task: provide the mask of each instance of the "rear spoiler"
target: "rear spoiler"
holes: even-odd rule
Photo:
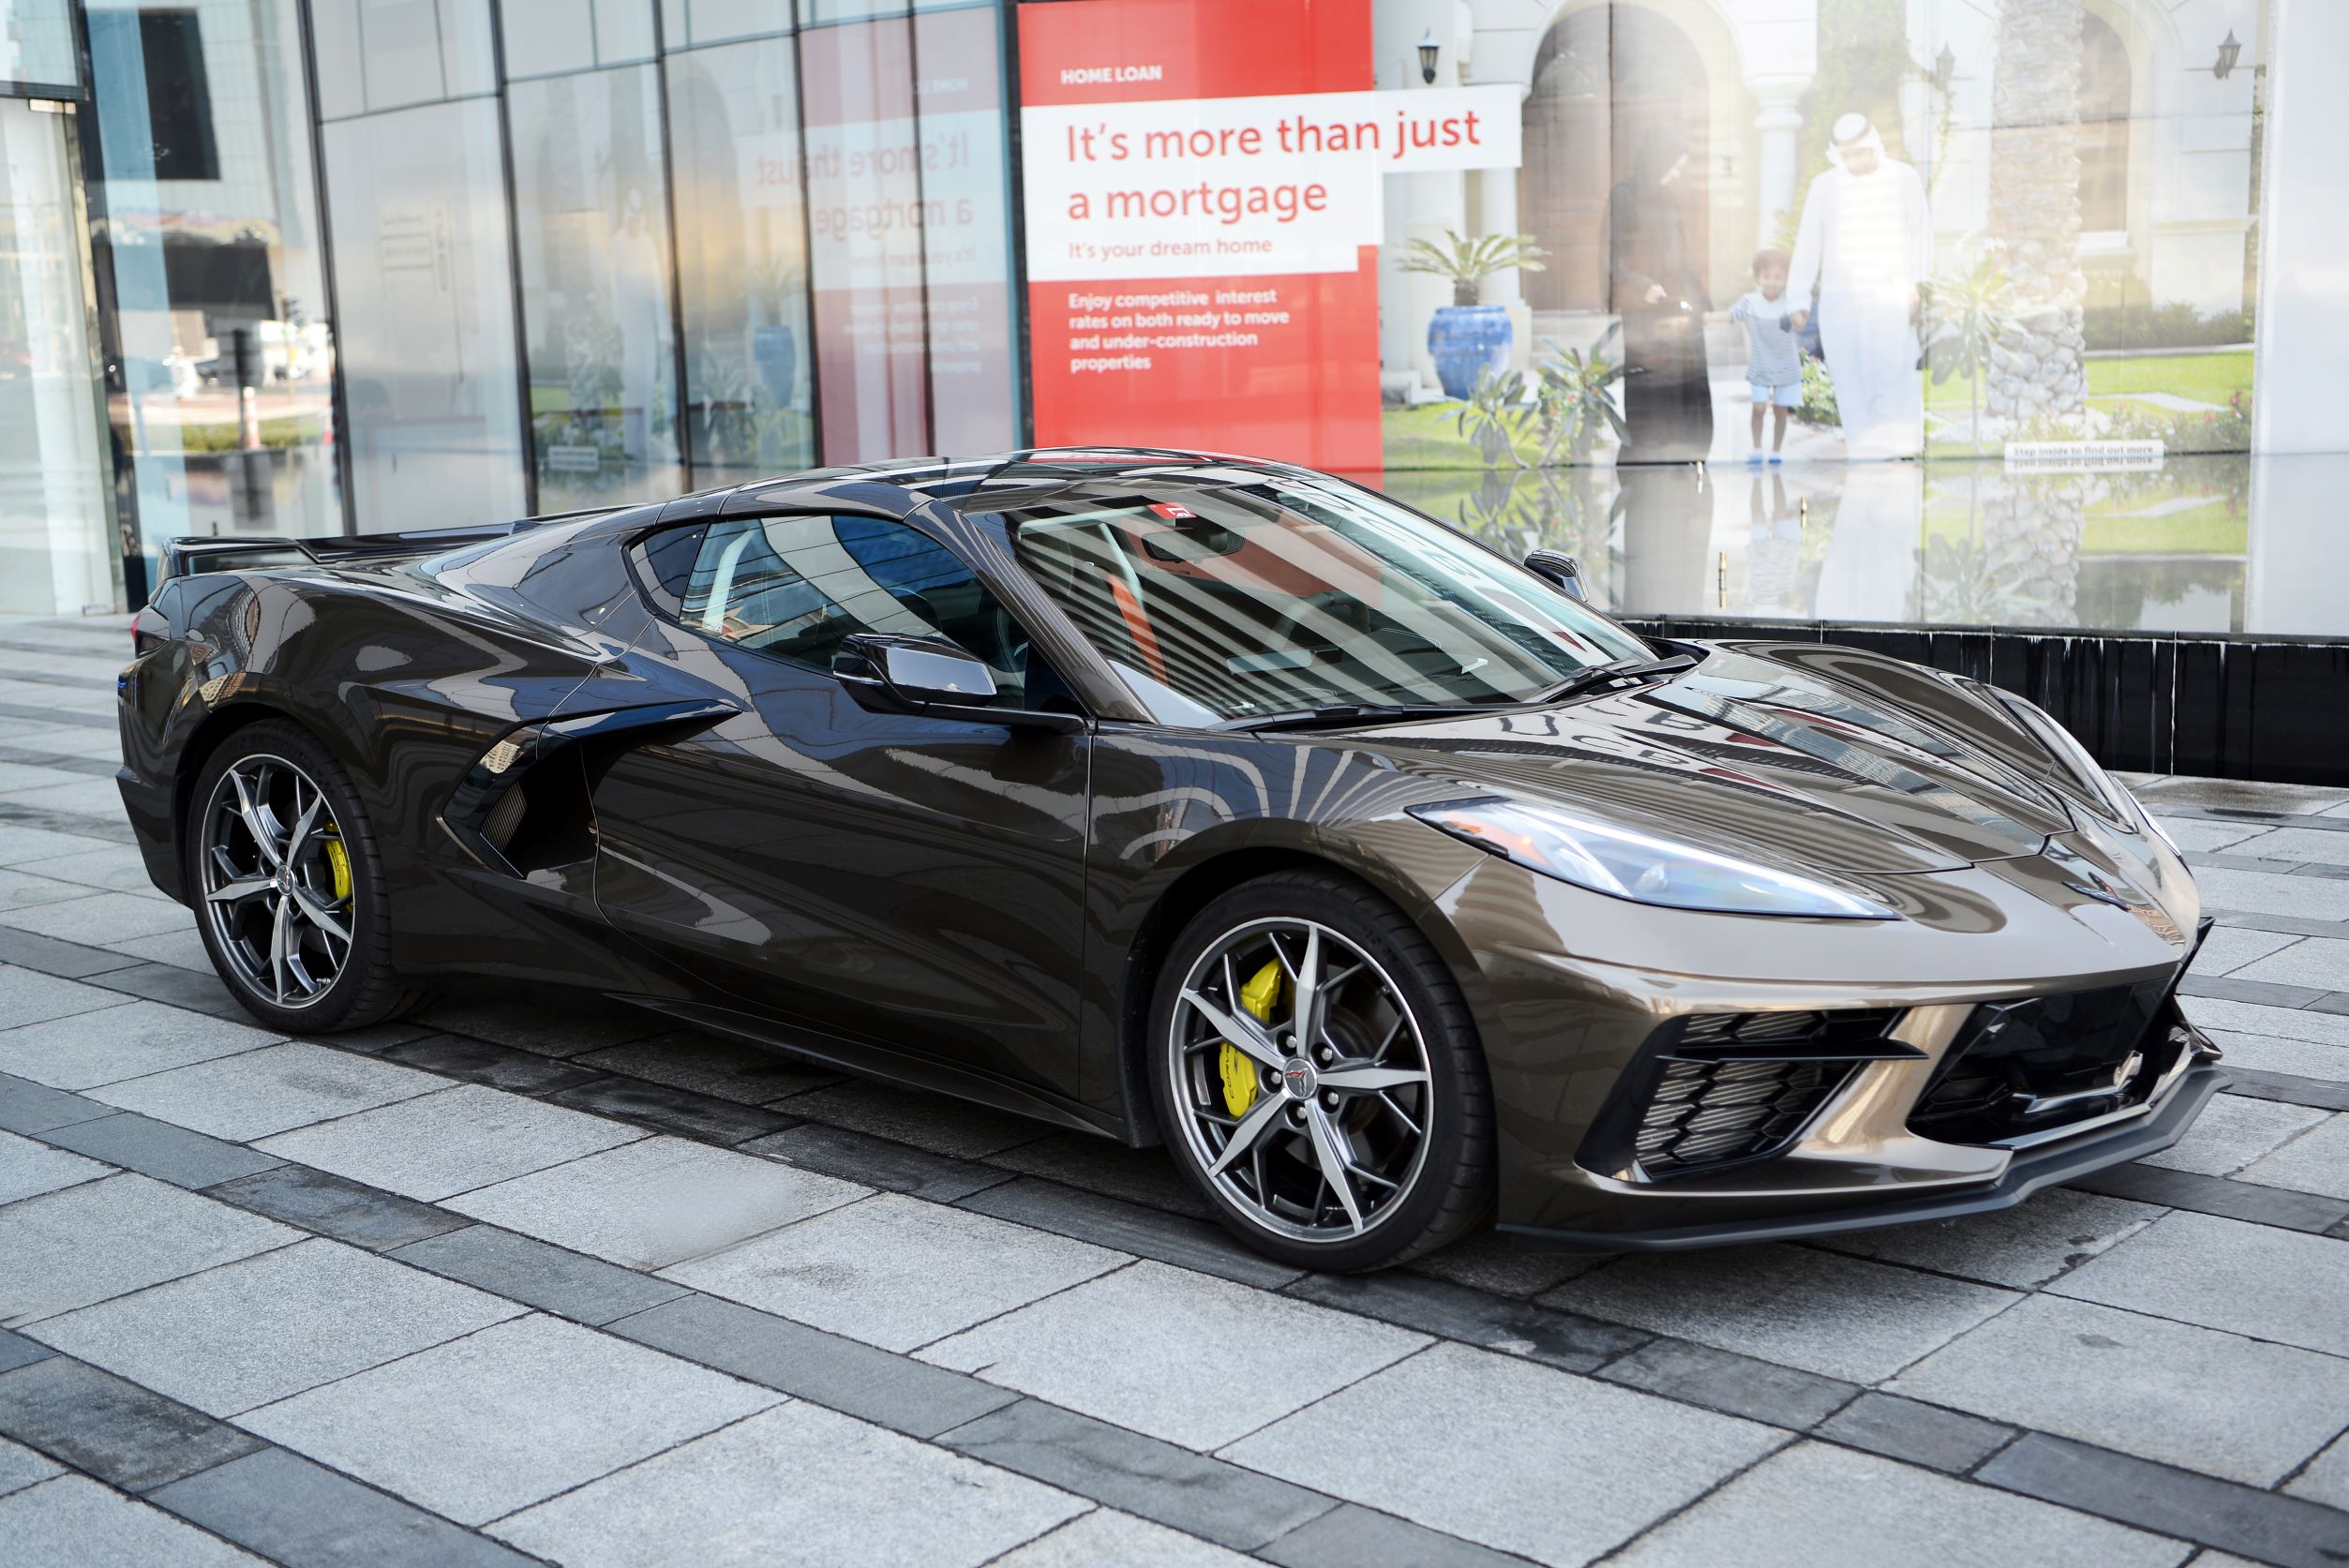
[[[530,517],[505,523],[348,536],[307,538],[274,535],[187,536],[169,541],[162,546],[159,582],[202,573],[332,564],[372,558],[424,554],[503,538],[549,524],[602,515],[623,508],[607,507]]]

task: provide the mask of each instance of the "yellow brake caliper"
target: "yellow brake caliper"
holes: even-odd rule
[[[1261,1094],[1256,1062],[1228,1040],[1222,1043],[1219,1053],[1219,1075],[1226,1110],[1234,1116],[1245,1115]],[[1269,1023],[1283,988],[1284,974],[1277,961],[1268,961],[1240,990],[1239,1001],[1246,1010],[1260,1021]]]
[[[323,849],[332,875],[334,895],[337,904],[351,896],[352,885],[349,858],[345,845],[337,834],[323,837]]]

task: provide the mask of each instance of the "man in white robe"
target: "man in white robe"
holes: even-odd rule
[[[1913,166],[1886,158],[1880,137],[1863,114],[1847,113],[1831,127],[1831,169],[1814,180],[1805,197],[1787,291],[1797,302],[1808,300],[1816,284],[1821,345],[1834,388],[1848,455],[1854,458],[1913,456],[1923,449],[1923,395],[1917,331],[1921,286],[1930,275],[1931,234],[1923,183]],[[1808,320],[1808,310],[1797,310],[1793,322],[1798,328]]]

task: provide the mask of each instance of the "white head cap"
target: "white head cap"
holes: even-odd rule
[[[1885,149],[1882,139],[1866,114],[1850,111],[1839,116],[1831,126],[1831,142],[1828,152],[1829,160],[1840,169],[1845,152],[1872,147],[1881,157]]]

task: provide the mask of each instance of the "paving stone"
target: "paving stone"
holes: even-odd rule
[[[309,1568],[528,1568],[531,1559],[284,1450],[272,1448],[200,1473],[152,1493],[148,1501],[277,1561]]]
[[[2179,775],[2148,776],[2143,784],[2132,784],[2132,792],[2148,809],[2187,805],[2235,812],[2277,814],[2307,814],[2324,811],[2344,800],[2344,792],[2336,788]]]
[[[691,1294],[610,1323],[611,1332],[913,1437],[933,1438],[1013,1401],[1014,1396],[974,1379],[715,1297]]]
[[[1163,1147],[1134,1149],[1112,1138],[1068,1130],[1006,1148],[987,1157],[987,1164],[1156,1209],[1200,1218],[1213,1217],[1206,1201],[1176,1172]]]
[[[1978,1481],[2144,1529],[2243,1554],[2281,1568],[2335,1568],[2349,1558],[2349,1516],[2299,1500],[2244,1486],[2040,1433],[2027,1433],[1977,1471]]]
[[[1257,1555],[1284,1568],[1360,1568],[1371,1564],[1409,1564],[1413,1568],[1520,1568],[1522,1558],[1501,1554],[1453,1536],[1434,1531],[1385,1514],[1345,1502],[1261,1549]]]
[[[2349,1202],[2221,1177],[2152,1167],[2139,1162],[2089,1172],[2073,1179],[2071,1185],[2081,1189],[2196,1213],[2239,1219],[2253,1224],[2316,1234],[2327,1231],[2349,1216]]]
[[[2205,853],[2243,846],[2245,842],[2272,830],[2260,827],[2182,817],[2162,816],[2158,820],[2181,852],[2192,854]]]
[[[1276,1289],[1302,1273],[1241,1247],[1218,1225],[1025,1176],[1005,1186],[992,1187],[961,1202],[962,1207],[1262,1288]]]
[[[54,1354],[49,1348],[6,1329],[0,1329],[0,1372],[6,1372]]]
[[[1259,1548],[1332,1510],[1333,1500],[1265,1475],[1037,1400],[1023,1399],[949,1432],[940,1441],[954,1451],[1240,1551]]]
[[[2205,1030],[2208,1036],[2225,1053],[2225,1066],[2237,1092],[2251,1093],[2242,1086],[2241,1074],[2246,1071],[2285,1075],[2339,1087],[2349,1087],[2349,1050],[2280,1036],[2244,1034],[2220,1030]],[[2330,1015],[2309,1013],[2297,1015],[2316,1019]]]
[[[2065,1188],[2044,1190],[2015,1207],[1944,1221],[1901,1226],[1820,1238],[1812,1245],[1832,1250],[2017,1289],[2032,1289],[2109,1248],[2160,1217],[2163,1211],[2156,1206]]]
[[[436,1033],[389,1045],[382,1053],[385,1059],[436,1074],[520,1095],[551,1094],[590,1083],[606,1076],[596,1070],[514,1047],[449,1034]]]
[[[1547,1251],[1521,1247],[1488,1228],[1406,1265],[1410,1272],[1463,1285],[1476,1290],[1522,1299],[1530,1298],[1604,1264],[1605,1256]]]
[[[645,1137],[638,1129],[478,1084],[463,1084],[278,1135],[258,1145],[270,1154],[430,1202]]]
[[[150,962],[132,962],[122,967],[90,975],[85,983],[127,996],[167,1005],[176,1008],[250,1026],[258,1024],[252,1014],[239,1004],[210,967],[197,973],[176,964]],[[338,1044],[348,1044],[349,1035],[337,1036]]]
[[[816,1122],[804,1123],[739,1146],[743,1150],[824,1174],[941,1203],[952,1202],[973,1193],[1014,1179],[1010,1171],[933,1154],[914,1146]]]
[[[1569,1371],[1591,1372],[1644,1343],[1648,1337],[1635,1330],[1434,1279],[1391,1272],[1363,1275],[1306,1275],[1286,1290],[1289,1295],[1504,1353],[1519,1355]]]
[[[2312,1460],[2302,1471],[2288,1482],[2284,1488],[2291,1495],[2325,1504],[2329,1507],[2349,1512],[2349,1435],[2337,1440]]]
[[[577,1322],[598,1326],[688,1294],[683,1287],[487,1225],[470,1224],[403,1246],[388,1255],[398,1261]]]
[[[745,1420],[501,1521],[491,1531],[529,1551],[575,1564],[768,1565],[774,1561],[774,1542],[788,1541],[799,1561],[843,1568],[894,1568],[911,1561],[979,1564],[1083,1513],[1085,1504],[1066,1493],[800,1401]]]
[[[147,893],[154,887],[142,854],[134,846],[108,845],[103,847],[79,849],[22,863],[23,868],[41,876],[113,890]]]
[[[1702,1494],[1785,1441],[1773,1429],[1458,1345],[1441,1344],[1231,1444],[1222,1456],[1440,1531],[1557,1565],[1587,1563]],[[1440,1442],[1396,1442],[1393,1435],[1403,1430],[1444,1433]]]
[[[1878,1381],[1996,1313],[2014,1299],[2005,1292],[1788,1245],[1769,1245],[1689,1254],[1653,1254],[1626,1257],[1543,1295],[1543,1303],[1861,1383]]]
[[[2191,968],[2195,974],[2215,976],[2234,973],[2304,938],[2287,934],[2233,927],[2221,927],[2214,930],[2196,953]]]
[[[11,1029],[53,1019],[121,1006],[123,998],[108,990],[7,963],[0,963],[0,1029]]]
[[[1965,1473],[2015,1437],[2015,1428],[1893,1395],[1868,1390],[1820,1425],[1816,1435],[1892,1458],[1953,1473]]]
[[[232,1141],[245,1142],[441,1089],[443,1080],[367,1057],[302,1041],[280,1044],[108,1085],[90,1098]]]
[[[0,1431],[128,1491],[143,1492],[261,1448],[262,1441],[183,1404],[66,1356],[54,1356],[0,1376]]]
[[[2244,851],[2281,860],[2321,863],[2335,866],[2349,866],[2349,835],[2335,829],[2291,827],[2279,827],[2258,834],[2256,844],[2245,844],[2240,846]]]
[[[474,1217],[635,1268],[653,1270],[707,1253],[866,1196],[866,1188],[746,1155],[657,1136],[461,1195],[447,1205]]]
[[[161,966],[180,969],[197,977],[217,976],[217,971],[200,935],[193,928],[186,928],[107,943],[112,950],[143,960],[143,966]]]
[[[1104,1508],[1099,1508],[995,1561],[991,1568],[1096,1568],[1104,1563],[1116,1563],[1122,1568],[1249,1568],[1249,1559],[1130,1515]]]
[[[300,1232],[142,1175],[123,1174],[58,1190],[0,1209],[0,1322],[25,1323],[297,1241]]]
[[[0,1498],[63,1472],[62,1468],[38,1453],[12,1442],[0,1440]]]
[[[568,1057],[602,1047],[674,1031],[674,1023],[651,1013],[608,1005],[599,1008],[549,1005],[543,1001],[525,1004],[469,999],[440,1004],[420,1015],[420,1022],[439,1030],[520,1048],[548,1056]]]
[[[922,1358],[1142,1432],[1203,1450],[1229,1441],[1426,1345],[1425,1336],[1146,1261],[1006,1315],[922,1351]]]
[[[26,909],[0,910],[0,923],[36,932],[55,939],[100,947],[119,941],[187,928],[193,917],[180,904],[127,893],[97,892],[76,899]]]
[[[2237,1172],[2243,1181],[2349,1200],[2349,1115],[2336,1113],[2326,1116],[2325,1121]]]
[[[665,1271],[665,1276],[706,1292],[890,1350],[908,1351],[1104,1273],[1127,1262],[1127,1255],[990,1217],[893,1194],[880,1194]]]
[[[2330,920],[2349,919],[2349,884],[2268,873],[2213,868],[2195,873],[2205,910],[2224,910],[2307,917]]]
[[[2327,993],[2318,989],[2244,979],[2233,977],[2189,974],[2181,981],[2177,992],[2181,997],[2214,998],[2295,1009],[2309,1008]]]
[[[0,1131],[0,1206],[111,1174],[108,1165],[52,1147],[44,1142]]]
[[[275,1167],[280,1161],[240,1145],[131,1113],[125,1112],[49,1130],[42,1137],[59,1145],[184,1187],[199,1189]]]
[[[1669,1565],[1736,1562],[1742,1568],[1878,1568],[1886,1562],[1967,1562],[2014,1568],[2068,1568],[2089,1562],[2103,1568],[2177,1568],[2188,1552],[2181,1544],[2023,1497],[2004,1495],[1922,1469],[1812,1441],[1773,1456],[1681,1516],[1663,1524],[1609,1561],[1609,1568],[1666,1568]]]
[[[782,1053],[687,1029],[590,1052],[575,1059],[580,1064],[747,1105],[757,1105],[840,1082],[841,1074]]]
[[[2171,1148],[2144,1157],[2141,1164],[2213,1175],[2232,1174],[2325,1119],[2324,1113],[2290,1105],[2225,1094],[2213,1097],[2182,1139]]]
[[[499,1324],[243,1414],[240,1426],[464,1524],[477,1526],[777,1403],[775,1394],[613,1337],[534,1314]]]
[[[372,1251],[383,1251],[467,1226],[466,1217],[348,1179],[296,1165],[278,1164],[272,1169],[217,1186],[208,1195],[237,1206]]]
[[[64,900],[89,896],[91,890],[88,887],[16,870],[0,870],[0,908],[28,908]]]
[[[2252,1098],[2270,1099],[2331,1112],[2349,1111],[2349,1083],[2246,1068],[2230,1061],[2227,1069],[2230,1092]]]
[[[2349,1247],[2339,1241],[2197,1214],[2173,1214],[2051,1288],[2059,1294],[2340,1355],[2349,1355]]]
[[[307,1240],[296,1246],[192,1276],[41,1322],[35,1336],[65,1351],[218,1416],[236,1413],[516,1316],[524,1309],[496,1297],[327,1240]]]
[[[2056,1296],[2032,1296],[1892,1381],[1891,1392],[2263,1486],[2282,1479],[2333,1435],[2349,1405],[2349,1363],[2297,1349]]]
[[[70,1092],[56,1090],[8,1075],[0,1073],[0,1129],[35,1134],[112,1113],[112,1107]]]
[[[548,1096],[552,1102],[607,1117],[623,1118],[688,1139],[731,1146],[791,1127],[793,1116],[641,1080],[606,1075]]]
[[[77,979],[95,978],[97,975],[137,966],[141,961],[129,956],[12,927],[0,926],[0,963],[59,978]]]
[[[170,1564],[173,1568],[264,1568],[260,1561],[142,1501],[127,1498],[85,1478],[67,1474],[0,1499],[0,1538],[7,1541],[10,1568],[85,1568],[92,1563]]]
[[[1047,1137],[1052,1130],[1043,1123],[935,1094],[859,1079],[779,1101],[776,1108],[790,1114],[888,1138],[952,1157],[977,1159]]]
[[[2235,972],[2237,978],[2312,987],[2328,991],[2349,990],[2349,940],[2309,935],[2249,963]],[[2340,839],[2349,848],[2349,834],[2327,834],[2328,838]]]
[[[63,856],[115,847],[87,835],[62,832],[12,823],[0,823],[0,865],[22,865]]]
[[[1851,1400],[1860,1390],[1850,1382],[1682,1339],[1655,1338],[1608,1365],[1597,1374],[1605,1380],[1713,1410],[1798,1430],[1812,1427]]]

